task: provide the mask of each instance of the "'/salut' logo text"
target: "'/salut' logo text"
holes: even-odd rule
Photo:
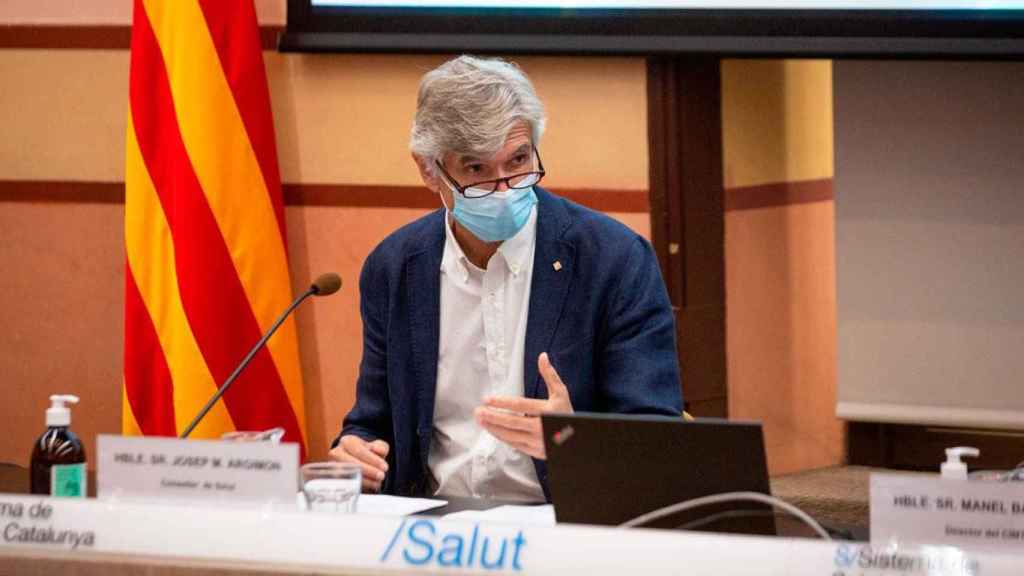
[[[521,529],[512,532],[510,528],[491,527],[483,528],[478,524],[443,528],[432,519],[405,519],[398,527],[380,558],[381,563],[396,563],[420,567],[455,568],[495,571],[522,571],[523,553],[527,543]]]

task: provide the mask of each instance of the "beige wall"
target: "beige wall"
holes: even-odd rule
[[[773,183],[831,178],[833,174],[832,64],[825,60],[725,60],[722,69],[723,105],[724,175],[726,189]]]
[[[845,428],[835,417],[836,387],[836,335],[834,226],[832,201],[727,212],[726,219],[726,283],[729,416],[763,421],[771,471],[777,473],[837,464],[845,460]],[[831,178],[833,174],[831,63],[826,61],[741,61],[725,61],[723,68],[723,117],[726,188]]]
[[[123,208],[118,204],[36,203],[0,202],[0,322],[0,373],[9,433],[0,438],[0,461],[27,462],[31,441],[40,432],[47,395],[60,390],[84,396],[73,426],[91,443],[97,432],[119,432],[123,301]],[[831,247],[831,205],[821,204],[728,213],[726,237],[730,408],[734,416],[765,419],[771,469],[776,472],[831,463],[841,459],[841,430],[830,416],[834,400],[834,296]],[[283,180],[292,183],[379,184],[416,185],[417,178],[405,147],[418,76],[442,59],[436,56],[285,55],[267,51],[265,58],[271,88]],[[0,50],[0,122],[7,134],[0,141],[0,180],[121,181],[123,177],[128,55],[126,51]],[[312,458],[320,458],[353,399],[353,385],[361,352],[356,283],[359,267],[371,247],[392,229],[424,212],[410,209],[293,206],[286,211],[294,286],[299,286],[319,272],[336,269],[347,281],[342,292],[330,299],[313,301],[298,313]],[[647,188],[646,94],[643,61],[636,59],[516,58],[531,75],[552,117],[542,148],[551,187],[642,190]],[[832,176],[830,68],[827,63],[728,61],[723,70],[726,186],[737,186]],[[127,24],[131,17],[129,0],[100,2],[15,0],[0,4],[0,23]],[[284,0],[257,2],[263,23],[280,24],[284,19]],[[644,235],[650,234],[647,214],[612,214]]]
[[[407,148],[418,78],[444,60],[441,56],[299,55],[268,52],[264,54],[270,84],[282,177],[285,182],[416,185],[420,182]],[[129,55],[127,51],[83,50],[4,50],[0,52],[0,77],[8,79],[10,89],[0,92],[0,122],[14,138],[0,139],[0,179],[46,180],[123,181]],[[551,116],[541,147],[549,174],[544,184],[554,187],[644,190],[647,186],[646,99],[643,61],[628,59],[533,58],[515,58],[534,80]],[[580,142],[586,142],[586,154],[579,153]]]

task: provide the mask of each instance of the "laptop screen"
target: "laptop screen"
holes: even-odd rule
[[[618,525],[654,510],[699,497],[728,492],[749,491],[770,494],[761,423],[706,419],[688,422],[674,417],[575,413],[543,415],[549,486],[558,522],[610,525]],[[705,506],[670,516],[647,525],[653,527],[761,534],[775,534],[775,525],[771,507],[758,503],[741,501]]]

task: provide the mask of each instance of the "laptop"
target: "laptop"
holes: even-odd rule
[[[770,494],[761,423],[708,419],[686,421],[675,417],[576,413],[542,415],[549,485],[557,522],[609,525],[618,525],[663,507],[700,497],[727,492],[751,491]],[[645,527],[685,529],[752,534],[775,534],[774,514],[770,506],[749,501],[709,505],[644,524]]]

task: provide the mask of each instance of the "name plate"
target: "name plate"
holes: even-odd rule
[[[236,442],[108,435],[99,435],[97,439],[97,495],[99,499],[215,502],[227,504],[257,504],[280,503],[294,508],[295,496],[298,489],[298,468],[299,452],[297,444],[278,444],[267,442]]]
[[[965,548],[1024,552],[1024,484],[1011,482],[963,481],[944,479],[938,476],[923,476],[888,474],[872,474],[870,482],[870,526],[872,542],[876,544],[908,544],[921,543],[950,545]]]
[[[218,567],[230,566],[268,572],[343,572],[351,574],[556,574],[619,575],[625,572],[655,576],[913,576],[1020,576],[1021,556],[1002,553],[965,551],[949,547],[875,547],[864,543],[722,535],[705,533],[560,525],[545,527],[413,517],[403,518],[342,514],[301,513],[294,511],[35,497],[0,494],[0,567],[7,557],[53,556],[91,561],[116,556],[181,565],[193,568],[206,562]]]

